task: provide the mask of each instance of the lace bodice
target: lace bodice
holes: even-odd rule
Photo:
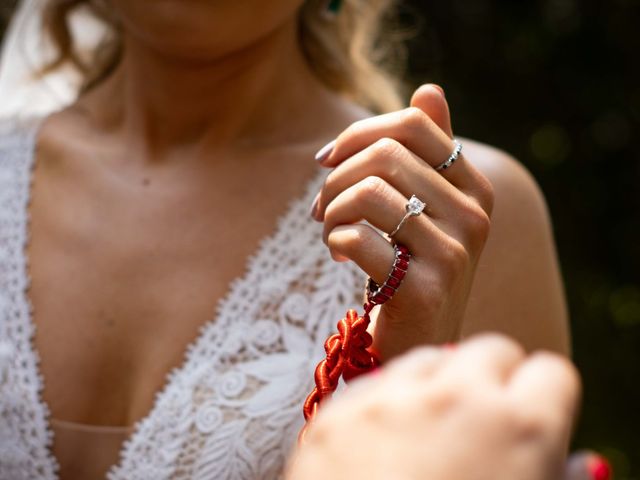
[[[202,327],[198,337],[188,348],[182,365],[170,373],[149,414],[135,425],[135,430],[122,449],[119,462],[109,471],[110,480],[213,479],[274,479],[280,477],[286,457],[302,424],[301,406],[312,385],[312,369],[323,356],[322,343],[348,308],[357,306],[365,278],[354,265],[334,263],[320,240],[322,226],[308,218],[308,208],[323,179],[322,172],[308,186],[305,196],[293,202],[278,223],[273,234],[263,240],[255,254],[248,261],[245,275],[231,283],[226,296],[219,303],[213,319]],[[38,120],[0,122],[0,479],[24,480],[56,479],[56,462],[50,451],[52,437],[47,408],[41,397],[43,381],[38,372],[38,358],[32,344],[34,326],[27,291],[29,283],[25,248],[29,237],[28,208]]]

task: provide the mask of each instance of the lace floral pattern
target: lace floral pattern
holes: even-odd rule
[[[25,294],[28,283],[23,248],[27,241],[27,209],[29,198],[31,171],[36,123],[32,121],[0,125],[0,343],[0,464],[0,478],[13,480],[44,479],[55,478],[56,461],[49,453],[51,437],[47,424],[47,408],[39,399],[42,382],[37,367],[38,359],[30,344],[34,329],[30,320],[31,308]]]
[[[119,463],[109,471],[110,480],[213,479],[275,479],[281,476],[285,460],[302,424],[301,406],[311,386],[314,365],[323,357],[322,343],[348,308],[357,307],[364,277],[353,265],[333,263],[320,239],[321,226],[309,219],[307,210],[324,177],[320,173],[308,186],[305,196],[293,202],[272,235],[263,240],[254,256],[249,259],[245,275],[231,283],[227,296],[219,302],[214,320],[204,325],[196,341],[188,347],[183,364],[169,375],[149,414],[137,424],[134,432],[123,446]],[[51,440],[47,408],[40,396],[42,381],[38,372],[38,359],[31,343],[34,329],[27,295],[28,279],[24,248],[28,239],[28,211],[36,121],[0,125],[0,479],[56,479],[56,462],[49,450]]]

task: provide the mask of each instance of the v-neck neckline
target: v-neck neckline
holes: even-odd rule
[[[181,362],[166,374],[162,385],[156,392],[151,407],[145,415],[135,422],[120,449],[116,463],[112,465],[107,473],[107,479],[122,466],[124,460],[140,435],[142,426],[151,421],[158,415],[162,405],[168,398],[172,390],[184,384],[185,378],[194,365],[194,353],[205,339],[209,342],[215,339],[224,343],[234,339],[224,338],[229,322],[224,322],[222,312],[229,301],[240,291],[250,289],[248,284],[250,267],[256,258],[263,256],[268,245],[287,224],[292,222],[297,206],[301,203],[310,203],[327,173],[324,169],[320,169],[304,182],[304,192],[296,196],[289,202],[283,212],[276,216],[275,227],[260,238],[257,246],[244,260],[242,273],[232,279],[216,302],[211,318],[202,324],[196,337],[189,342],[183,352]],[[31,198],[33,191],[35,169],[37,164],[39,134],[50,115],[32,119],[27,134],[26,147],[22,152],[23,158],[20,167],[24,176],[24,201],[21,205],[24,220],[20,226],[21,233],[17,253],[19,274],[23,275],[25,282],[21,295],[17,295],[15,300],[17,307],[26,313],[22,315],[25,332],[32,332],[30,337],[26,340],[25,353],[33,363],[38,384],[36,389],[33,408],[38,410],[44,423],[46,444],[41,446],[45,449],[49,464],[57,466],[58,462],[52,450],[53,432],[49,407],[43,396],[45,378],[40,369],[40,358],[34,342],[34,334],[36,327],[34,310],[29,291],[31,282],[28,249],[31,238]],[[52,478],[60,479],[56,471]]]

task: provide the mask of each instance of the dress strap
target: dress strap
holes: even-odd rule
[[[31,117],[22,119],[4,119],[0,121],[0,470],[4,478],[44,480],[56,479],[57,464],[50,452],[52,434],[47,424],[48,408],[41,400],[42,380],[38,373],[38,358],[32,344],[34,330],[31,318],[32,308],[27,295],[29,280],[25,250],[28,243],[28,216],[37,132],[42,118]]]

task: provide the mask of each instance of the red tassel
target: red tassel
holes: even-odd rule
[[[360,318],[355,310],[349,310],[344,318],[338,322],[337,327],[339,333],[331,335],[326,341],[324,346],[327,357],[316,366],[314,377],[316,386],[308,396],[302,408],[306,423],[299,435],[299,442],[303,441],[307,426],[314,418],[320,404],[331,396],[337,387],[341,376],[347,381],[378,367],[379,361],[369,349],[372,343],[372,337],[367,331],[370,321],[369,312],[374,305],[368,303],[365,307],[365,314]]]
[[[357,376],[371,371],[377,368],[380,363],[378,359],[369,349],[372,343],[372,337],[367,331],[370,321],[370,312],[376,305],[380,305],[391,299],[404,278],[411,258],[409,250],[404,245],[394,244],[395,259],[390,273],[381,287],[370,278],[367,283],[367,301],[364,306],[364,315],[360,318],[355,310],[349,310],[344,318],[338,322],[337,327],[339,333],[331,335],[326,341],[324,346],[327,357],[316,366],[314,377],[316,386],[306,399],[303,408],[303,412],[306,423],[299,435],[298,441],[302,443],[307,427],[314,418],[321,403],[331,396],[336,389],[341,376],[347,381]]]

